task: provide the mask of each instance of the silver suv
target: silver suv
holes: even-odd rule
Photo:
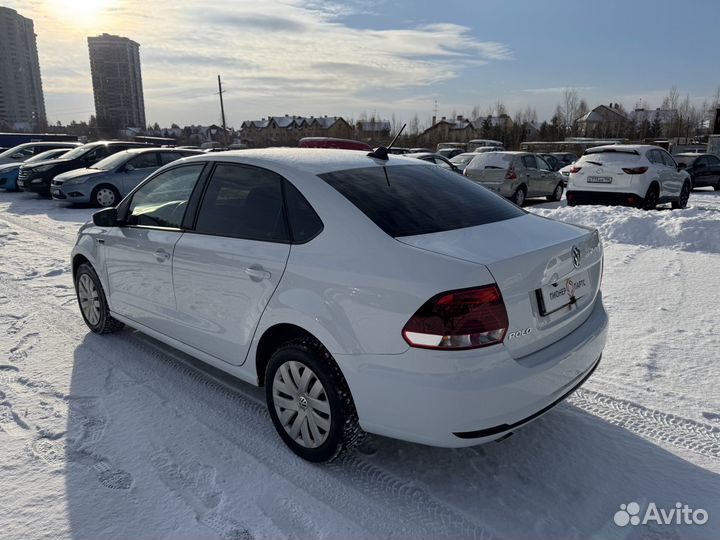
[[[532,153],[503,151],[478,154],[466,167],[463,174],[472,180],[522,206],[527,198],[544,196],[551,201],[558,201],[562,198],[563,190],[563,178],[561,174],[553,171],[551,166],[541,157]]]

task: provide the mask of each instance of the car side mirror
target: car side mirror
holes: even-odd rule
[[[124,168],[124,172],[131,172],[135,170],[135,166],[129,163],[127,164],[126,164]]]
[[[92,218],[93,222],[96,226],[103,227],[112,227],[117,225],[118,212],[116,208],[110,207],[101,210],[93,214]]]

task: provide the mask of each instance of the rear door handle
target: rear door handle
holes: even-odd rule
[[[245,269],[245,273],[254,281],[260,281],[264,279],[270,279],[271,273],[265,270],[261,267],[254,266],[256,267],[249,267]]]
[[[163,263],[167,261],[170,257],[170,254],[162,248],[158,248],[154,253],[154,255],[157,261]]]

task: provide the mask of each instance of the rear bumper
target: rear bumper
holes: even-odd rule
[[[395,438],[434,446],[449,447],[471,446],[496,439],[542,415],[564,399],[590,376],[599,362],[607,337],[608,318],[599,293],[595,305],[587,319],[571,333],[548,347],[516,360],[510,356],[503,345],[466,351],[436,351],[412,348],[399,355],[336,355],[336,359],[347,380],[355,402],[361,425],[366,431]]]
[[[17,183],[16,185],[17,176],[16,172],[13,174],[0,175],[0,188],[8,190],[13,190],[17,189]]]
[[[614,192],[582,191],[569,189],[566,193],[566,198],[569,204],[589,204],[610,205],[641,206],[644,197],[632,192]]]

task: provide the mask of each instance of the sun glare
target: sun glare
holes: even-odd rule
[[[107,8],[112,7],[116,0],[49,0],[48,4],[51,8],[54,15],[61,19],[67,24],[79,29],[86,30],[100,27],[106,23],[108,17]]]

